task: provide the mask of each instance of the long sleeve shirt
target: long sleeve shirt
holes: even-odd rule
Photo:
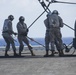
[[[3,27],[3,32],[10,33],[8,34],[13,34],[14,32],[12,26],[12,21],[8,19],[5,19]]]
[[[23,34],[23,33],[27,32],[27,26],[24,22],[23,24],[19,22],[17,24],[17,30],[19,35]]]

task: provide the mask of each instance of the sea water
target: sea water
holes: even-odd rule
[[[41,45],[45,45],[45,39],[43,38],[33,38],[33,42],[32,40],[29,40],[29,42],[32,46]],[[64,43],[68,45],[69,44],[73,41],[73,38],[71,37],[65,37],[67,38],[62,38],[63,42]],[[0,46],[6,46],[6,44],[4,40],[5,39],[0,39]],[[19,46],[19,43],[17,39],[15,39],[15,45],[18,46]],[[25,44],[24,44],[25,46],[27,45]]]

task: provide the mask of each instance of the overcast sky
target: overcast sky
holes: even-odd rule
[[[1,24],[0,29],[0,38],[2,38],[2,29],[4,21],[8,16],[9,15],[11,14],[14,15],[14,19],[15,18],[13,22],[13,29],[16,33],[17,32],[16,25],[18,21],[18,19],[20,16],[24,16],[25,18],[25,23],[27,24],[28,28],[34,20],[44,11],[40,4],[39,4],[38,0],[0,0],[0,26]],[[72,27],[73,28],[74,28],[74,24],[76,17],[76,5],[68,4],[55,3],[51,4],[49,8],[51,11],[56,10],[58,10],[60,14],[60,15],[62,18],[64,22],[65,23]],[[47,12],[46,14],[46,11],[34,24],[30,27],[28,35],[30,37],[45,37],[45,32],[46,28],[45,28],[43,20],[44,21],[46,17]],[[64,37],[74,37],[74,31],[69,28],[65,26],[61,29],[62,35]],[[74,2],[76,3],[76,0],[57,0],[59,1]],[[47,1],[46,4],[48,3]]]

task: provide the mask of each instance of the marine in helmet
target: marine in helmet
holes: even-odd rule
[[[32,45],[30,45],[28,40],[27,37],[28,29],[26,23],[24,23],[25,19],[23,16],[20,16],[19,18],[19,22],[17,24],[18,37],[19,45],[20,43],[19,50],[19,54],[21,57],[21,53],[23,50],[24,46],[23,42],[27,45],[30,51],[32,56],[36,55],[34,54],[31,46]]]
[[[9,15],[8,18],[9,19],[5,19],[3,27],[2,35],[7,45],[6,44],[5,52],[5,56],[9,56],[7,52],[9,51],[10,45],[11,44],[14,52],[14,56],[17,56],[15,45],[13,37],[11,36],[12,34],[16,35],[18,34],[14,32],[12,26],[12,21],[14,20],[14,16],[13,15]]]

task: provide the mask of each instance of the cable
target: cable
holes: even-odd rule
[[[65,2],[53,0],[51,0],[52,3],[59,3],[70,4],[76,4],[76,3],[70,2]],[[45,0],[48,2],[51,2],[49,0]]]
[[[46,7],[46,9],[38,16],[28,28],[28,29],[40,18],[46,11],[51,3],[51,1]],[[39,1],[40,3],[40,0]]]
[[[55,3],[59,3],[70,4],[76,4],[76,3],[68,2],[56,1],[52,2]]]
[[[27,36],[27,38],[28,38],[32,41],[33,41],[42,46],[45,47],[45,46],[40,43],[32,38],[31,38]]]
[[[71,29],[75,31],[75,29],[74,29],[68,25],[64,23],[63,22],[64,25]]]

